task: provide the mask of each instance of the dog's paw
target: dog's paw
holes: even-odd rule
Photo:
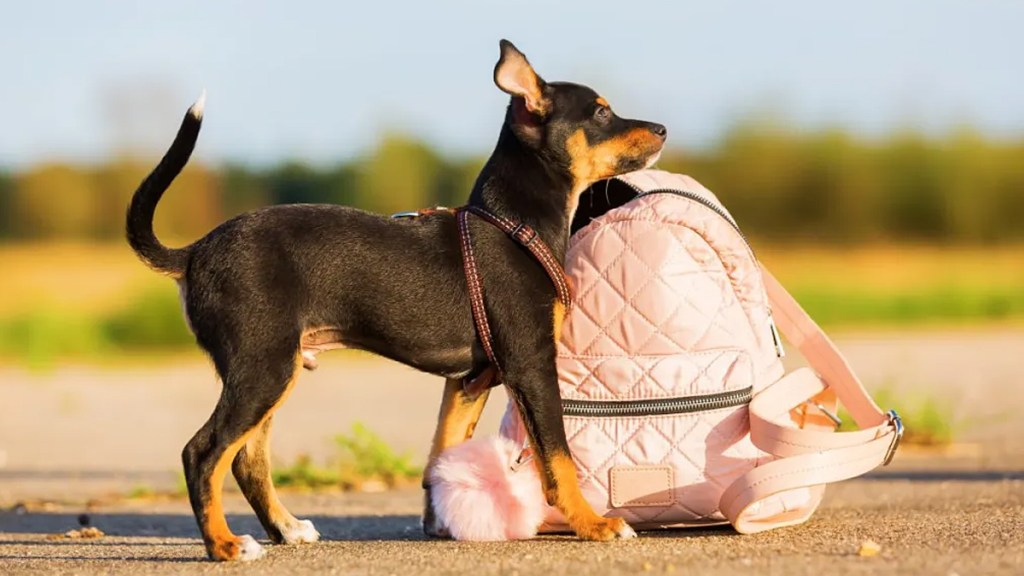
[[[253,561],[264,557],[267,553],[262,546],[250,535],[243,535],[239,537],[238,546],[238,555],[236,560],[243,561]]]
[[[581,539],[596,541],[609,541],[619,539],[629,539],[638,537],[636,533],[622,518],[599,518],[598,520],[576,529],[577,534]]]
[[[616,538],[621,539],[631,539],[639,537],[634,529],[627,523],[623,521],[621,526],[616,533]]]
[[[423,531],[425,535],[431,538],[446,539],[450,539],[451,535],[447,528],[441,525],[434,519],[430,521],[425,517],[424,517],[422,525]]]
[[[208,547],[208,555],[211,560],[218,561],[253,561],[261,558],[266,554],[263,548],[252,536],[246,535],[239,536],[217,541]]]
[[[319,540],[320,534],[316,529],[312,522],[308,520],[297,520],[289,526],[281,529],[281,537],[282,543],[287,544],[314,543]]]
[[[447,528],[441,524],[434,511],[430,488],[426,487],[424,491],[424,509],[421,524],[424,533],[427,537],[434,538],[447,539],[451,538],[451,534]]]

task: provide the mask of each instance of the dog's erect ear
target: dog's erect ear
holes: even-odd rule
[[[526,110],[533,114],[543,117],[547,114],[551,102],[544,94],[545,83],[535,72],[525,56],[510,42],[503,39],[500,43],[501,54],[494,70],[494,82],[500,89],[514,97],[523,98]]]

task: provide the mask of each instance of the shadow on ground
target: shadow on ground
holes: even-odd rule
[[[385,516],[309,516],[325,540],[350,541],[408,541],[427,540],[421,530],[419,517],[410,515],[389,515]],[[199,534],[195,519],[191,515],[158,513],[94,513],[89,515],[90,524],[104,531],[107,537],[197,538]],[[8,512],[0,515],[0,533],[23,534],[61,534],[79,527],[79,514],[46,512],[18,514]],[[266,535],[254,516],[238,514],[228,516],[228,522],[235,534],[250,534],[261,540]],[[18,543],[46,545],[61,544],[62,540],[41,542],[34,540]],[[104,545],[104,541],[65,540],[69,543]]]
[[[1024,480],[1024,470],[879,470],[863,476],[860,480],[875,481],[885,481],[902,480],[916,482],[947,482],[951,481],[964,482],[982,482],[1015,481]]]

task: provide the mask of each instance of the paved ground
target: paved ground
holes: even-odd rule
[[[78,508],[26,514],[0,513],[0,574],[201,574],[218,573],[275,574],[327,573],[332,574],[585,574],[677,573],[682,574],[1024,574],[1024,473],[918,473],[898,472],[834,486],[823,508],[808,525],[745,537],[724,529],[649,533],[636,540],[603,544],[580,542],[568,537],[546,537],[535,541],[511,543],[463,543],[423,540],[418,529],[419,492],[408,492],[285,497],[295,511],[311,516],[326,540],[316,544],[288,547],[270,546],[267,558],[251,565],[221,565],[205,562],[192,518],[183,502],[130,504],[105,507],[91,512],[91,522],[108,534],[94,541],[47,541],[46,535],[77,527]],[[228,508],[243,514],[230,517],[237,531],[260,535],[258,524],[238,498],[233,498]],[[859,546],[868,539],[882,546],[877,557],[858,557]]]
[[[63,367],[43,375],[0,366],[0,561],[0,574],[251,572],[395,573],[554,574],[596,571],[616,573],[691,571],[710,573],[1024,573],[1024,431],[1021,352],[1024,348],[1024,329],[843,336],[839,343],[867,383],[946,400],[963,426],[957,437],[965,443],[951,456],[940,458],[901,453],[895,465],[868,479],[849,482],[832,488],[823,508],[810,525],[756,536],[738,536],[726,530],[650,534],[636,541],[600,545],[553,537],[527,543],[477,545],[421,540],[417,525],[419,493],[288,495],[286,500],[296,512],[313,518],[327,541],[297,548],[273,547],[266,561],[244,568],[200,562],[202,552],[187,505],[183,501],[86,503],[90,500],[139,488],[174,488],[181,446],[208,415],[219,389],[209,368],[199,360],[133,368]],[[425,453],[441,388],[436,379],[384,362],[329,356],[320,371],[307,375],[278,416],[274,444],[278,461],[289,461],[304,451],[322,459],[333,453],[330,437],[361,420],[394,445],[418,455]],[[95,541],[51,541],[45,536],[77,527],[77,515],[86,511],[107,536]],[[245,503],[234,495],[230,503],[237,531],[261,535]],[[492,429],[504,404],[499,393],[488,407],[482,430]],[[879,557],[861,558],[855,552],[865,538],[883,546]],[[23,500],[29,509],[11,508]]]

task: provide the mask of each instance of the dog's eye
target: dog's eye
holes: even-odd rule
[[[594,118],[598,121],[603,123],[608,121],[611,117],[611,111],[609,107],[605,106],[598,106],[594,113]]]

